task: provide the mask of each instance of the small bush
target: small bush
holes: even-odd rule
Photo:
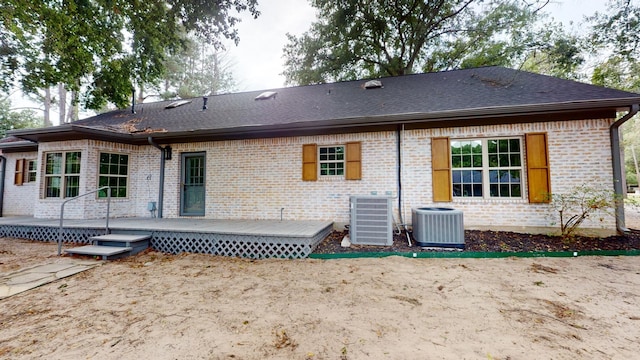
[[[615,215],[615,210],[616,206],[622,199],[611,190],[600,188],[596,188],[585,185],[581,185],[572,190],[571,192],[563,194],[550,194],[551,202],[550,200],[551,208],[558,217],[562,236],[566,238],[571,237],[582,224],[587,219],[597,214],[602,216],[598,220],[603,221],[604,219],[602,215],[609,214]]]

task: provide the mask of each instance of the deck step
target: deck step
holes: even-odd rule
[[[149,240],[151,237],[151,235],[145,235],[123,234],[106,234],[108,235],[103,235],[91,237],[90,239],[95,241],[114,242],[132,243],[142,241]]]
[[[150,245],[151,235],[145,234],[108,234],[98,236],[90,237],[91,245],[73,248],[65,250],[66,253],[79,255],[98,256],[104,260],[115,259],[137,254],[147,249]]]
[[[87,245],[85,246],[77,247],[75,248],[65,249],[65,252],[71,254],[83,255],[96,256],[100,256],[104,260],[113,259],[130,255],[133,248],[131,247],[101,246],[102,245]]]

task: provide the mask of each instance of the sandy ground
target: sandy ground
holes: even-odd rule
[[[457,359],[633,359],[640,353],[640,257],[612,257],[473,259],[418,259],[402,258],[322,260],[244,260],[192,254],[173,256],[150,252],[129,259],[112,261],[85,272],[0,301],[0,359],[10,359]],[[56,245],[0,238],[0,270],[4,273],[37,263],[56,261]]]

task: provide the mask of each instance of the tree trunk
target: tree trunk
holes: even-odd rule
[[[211,91],[211,95],[215,95],[218,94],[220,87],[221,80],[220,77],[220,63],[217,52],[214,52],[213,57],[213,77],[211,86],[210,91]]]
[[[59,104],[59,123],[60,125],[65,123],[66,121],[66,89],[64,85],[65,84],[60,83],[58,84]]]
[[[631,146],[631,148],[634,164],[636,176],[636,181],[638,185],[639,189],[640,187],[640,169],[638,165],[638,162],[634,146]]]
[[[44,126],[47,127],[53,126],[50,118],[51,98],[51,91],[49,87],[48,87],[43,90],[45,90],[44,101],[44,109],[43,113],[44,117]]]
[[[67,115],[67,119],[66,122],[73,122],[77,120],[78,120],[79,115],[78,98],[78,91],[76,90],[72,90],[71,93],[71,101],[70,108]]]
[[[144,87],[141,83],[141,85],[139,85],[137,97],[136,102],[140,104],[144,102]]]

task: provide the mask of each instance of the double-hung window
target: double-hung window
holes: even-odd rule
[[[16,159],[15,167],[14,182],[15,185],[23,185],[24,183],[35,182],[37,175],[37,160],[33,159]]]
[[[123,198],[127,197],[128,169],[128,155],[124,154],[108,153],[100,153],[99,172],[99,187],[109,186],[111,197]],[[107,190],[102,190],[98,192],[98,197],[102,198],[107,197]]]
[[[498,138],[492,139],[451,140],[450,146],[451,150],[451,169],[453,197],[494,198],[523,198],[522,176],[523,172],[522,143],[521,138]]]
[[[26,163],[27,164],[26,168],[27,172],[26,175],[25,182],[34,182],[36,181],[37,173],[37,160],[27,160]]]
[[[45,198],[65,198],[74,197],[79,195],[81,152],[54,152],[45,154]]]

